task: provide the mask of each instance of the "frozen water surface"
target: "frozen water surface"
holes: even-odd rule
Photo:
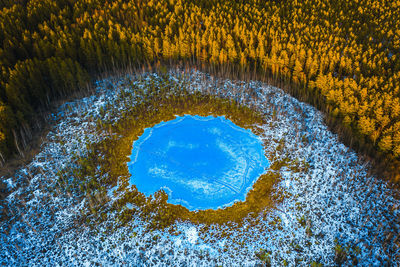
[[[261,139],[249,130],[243,129],[224,117],[206,117],[186,115],[176,119],[158,124],[151,128],[147,128],[133,145],[131,160],[128,164],[129,170],[132,175],[130,182],[137,186],[138,190],[148,196],[162,189],[169,195],[169,203],[183,205],[190,210],[207,209],[215,209],[233,204],[236,200],[245,200],[247,192],[269,164],[265,156]]]
[[[167,77],[166,83],[154,73],[141,74],[140,79],[133,77],[99,80],[96,94],[64,104],[53,117],[54,121],[40,151],[30,163],[20,168],[12,178],[4,177],[10,193],[1,204],[8,215],[0,218],[0,266],[75,266],[88,265],[119,266],[123,265],[138,266],[194,266],[245,266],[266,265],[256,255],[265,250],[272,266],[280,266],[285,262],[290,266],[308,266],[316,262],[326,266],[335,266],[337,255],[335,248],[339,244],[348,257],[342,266],[352,266],[358,261],[358,266],[398,266],[400,255],[399,241],[400,215],[398,193],[384,180],[370,174],[370,163],[342,144],[324,123],[323,115],[314,108],[293,98],[277,88],[258,82],[234,81],[216,78],[201,72],[178,72],[171,70]],[[75,155],[85,157],[91,152],[87,148],[115,135],[110,135],[107,128],[102,129],[96,125],[99,119],[106,123],[116,123],[138,100],[135,94],[137,87],[144,89],[166,85],[170,86],[239,100],[241,104],[254,106],[265,114],[266,123],[258,128],[270,165],[288,160],[290,165],[271,172],[280,176],[276,186],[277,197],[283,197],[273,209],[259,213],[255,219],[251,215],[241,224],[234,226],[226,224],[208,225],[177,221],[172,227],[161,230],[150,229],[151,220],[157,220],[157,214],[142,216],[142,208],[129,203],[119,211],[119,202],[129,191],[125,189],[125,175],[112,188],[106,187],[110,201],[94,207],[107,214],[105,221],[99,220],[98,215],[92,216],[93,203],[81,193],[75,171],[81,165]],[[118,219],[125,214],[127,208],[136,215],[124,225]],[[100,181],[108,177],[101,168],[97,168],[94,178]],[[249,97],[249,90],[258,94],[256,98]],[[60,176],[56,175],[56,170],[66,174]],[[69,185],[62,186],[60,178]],[[136,86],[129,86],[132,80]],[[224,142],[231,147],[232,143]]]

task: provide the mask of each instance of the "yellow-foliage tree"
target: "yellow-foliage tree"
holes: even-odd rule
[[[399,157],[400,142],[395,124],[400,121],[400,55],[399,0],[378,2],[372,0],[352,1],[341,0],[267,1],[252,0],[248,1],[201,0],[195,1],[171,0],[147,1],[126,1],[122,0],[104,1],[27,0],[23,1],[2,1],[0,15],[0,100],[12,109],[12,114],[22,113],[17,128],[31,120],[33,110],[48,104],[48,100],[65,95],[72,90],[67,90],[71,85],[82,84],[87,74],[115,68],[122,68],[147,62],[181,62],[210,64],[234,71],[247,72],[253,70],[275,82],[289,82],[312,102],[319,103],[330,115],[343,121],[346,126],[352,129],[356,138],[359,133],[378,150]],[[65,73],[61,70],[51,70],[56,66],[63,66]],[[7,141],[11,138],[7,132],[3,132]],[[79,81],[73,80],[74,76],[80,76]]]

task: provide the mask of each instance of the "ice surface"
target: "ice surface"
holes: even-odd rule
[[[169,196],[169,203],[183,205],[190,210],[207,209],[215,209],[233,204],[236,200],[245,200],[246,195],[256,180],[265,170],[268,166],[268,161],[264,154],[261,139],[251,132],[240,127],[224,117],[206,117],[186,115],[167,122],[163,122],[151,128],[146,129],[143,134],[133,145],[131,160],[128,164],[129,170],[132,175],[131,183],[136,185],[139,190],[148,196],[163,188]]]
[[[120,210],[114,207],[126,192],[122,187],[125,182],[125,177],[117,182],[117,187],[106,188],[110,200],[97,210],[98,215],[108,215],[103,222],[92,216],[92,201],[69,186],[74,183],[75,171],[79,163],[75,156],[86,157],[89,152],[87,148],[100,142],[105,138],[115,137],[106,127],[102,130],[95,125],[98,120],[108,124],[116,122],[138,102],[135,92],[166,85],[155,73],[146,73],[142,75],[111,78],[96,82],[97,88],[93,95],[64,104],[52,117],[54,122],[38,153],[31,163],[21,167],[12,178],[3,177],[10,193],[1,204],[9,215],[0,218],[0,266],[80,266],[84,264],[110,266],[247,266],[266,265],[257,256],[261,250],[266,251],[272,266],[280,266],[286,263],[290,266],[308,266],[316,262],[326,266],[334,266],[336,255],[335,248],[338,243],[348,256],[343,266],[353,266],[357,261],[359,266],[398,266],[400,256],[399,237],[400,229],[400,208],[399,192],[395,190],[384,180],[370,174],[370,163],[343,145],[325,124],[323,115],[314,108],[293,98],[277,88],[256,81],[246,82],[221,79],[194,70],[189,73],[171,70],[168,75],[167,86],[188,89],[192,92],[201,92],[236,100],[242,104],[253,106],[262,111],[266,122],[259,130],[270,165],[288,160],[300,164],[294,169],[292,164],[275,171],[269,168],[269,172],[279,174],[280,181],[276,186],[277,197],[284,196],[283,200],[270,210],[248,218],[241,225],[204,225],[178,221],[172,226],[161,231],[151,230],[151,220],[158,220],[157,216],[144,220],[138,208],[130,202]],[[119,219],[130,207],[136,210],[132,220],[125,224],[120,223]],[[100,182],[108,177],[100,169],[94,177]],[[251,97],[250,91],[256,93],[256,98]],[[60,170],[64,175],[56,175]]]

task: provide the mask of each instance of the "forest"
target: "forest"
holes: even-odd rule
[[[293,94],[310,102],[326,113],[351,144],[370,154],[382,155],[386,159],[400,159],[400,29],[398,23],[400,19],[400,1],[380,1],[366,0],[344,1],[314,0],[274,1],[172,0],[149,1],[99,0],[0,0],[0,25],[0,159],[2,163],[15,154],[21,154],[28,145],[34,132],[39,128],[40,114],[51,106],[52,101],[65,97],[87,86],[95,76],[106,71],[117,70],[133,67],[180,63],[196,66],[205,66],[214,71],[222,71],[233,76],[262,77],[274,84],[287,84]]]

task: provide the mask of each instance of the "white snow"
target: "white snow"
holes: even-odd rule
[[[394,197],[396,193],[386,182],[369,174],[369,163],[339,142],[337,136],[329,131],[323,120],[323,115],[312,107],[289,96],[279,89],[259,82],[246,82],[220,79],[198,72],[184,73],[176,70],[169,73],[169,82],[178,87],[185,85],[192,91],[201,91],[235,99],[244,104],[252,104],[263,113],[267,121],[261,128],[266,154],[271,164],[287,158],[292,162],[297,161],[298,168],[282,167],[280,171],[281,180],[275,187],[284,200],[273,209],[246,219],[242,225],[200,225],[177,221],[171,228],[163,230],[151,230],[148,222],[135,215],[131,221],[124,225],[119,224],[117,211],[111,205],[124,193],[114,188],[107,188],[108,202],[100,213],[107,212],[107,219],[97,223],[93,217],[83,217],[91,207],[88,201],[79,191],[67,188],[73,181],[73,171],[78,163],[77,158],[87,155],[87,146],[110,136],[109,132],[96,129],[97,120],[117,122],[123,112],[138,101],[133,97],[135,93],[128,85],[130,80],[137,88],[146,89],[163,81],[154,73],[145,73],[140,80],[133,75],[111,78],[97,82],[97,92],[91,96],[64,104],[54,116],[53,126],[39,152],[31,163],[21,168],[13,178],[5,177],[10,191],[5,203],[9,218],[0,222],[0,264],[8,266],[27,265],[107,265],[157,266],[180,265],[240,265],[251,266],[261,262],[256,255],[262,250],[266,251],[272,265],[282,265],[284,261],[291,265],[308,265],[313,261],[329,266],[334,265],[336,243],[352,248],[359,265],[396,265],[400,256],[400,249],[393,240],[399,235],[400,221],[400,201]],[[252,99],[245,88],[252,90],[257,97]],[[345,264],[352,265],[350,256]],[[127,208],[135,208],[131,203]]]
[[[194,244],[195,244],[198,238],[198,234],[196,229],[195,227],[191,227],[185,231],[186,237],[188,239],[189,243]]]

